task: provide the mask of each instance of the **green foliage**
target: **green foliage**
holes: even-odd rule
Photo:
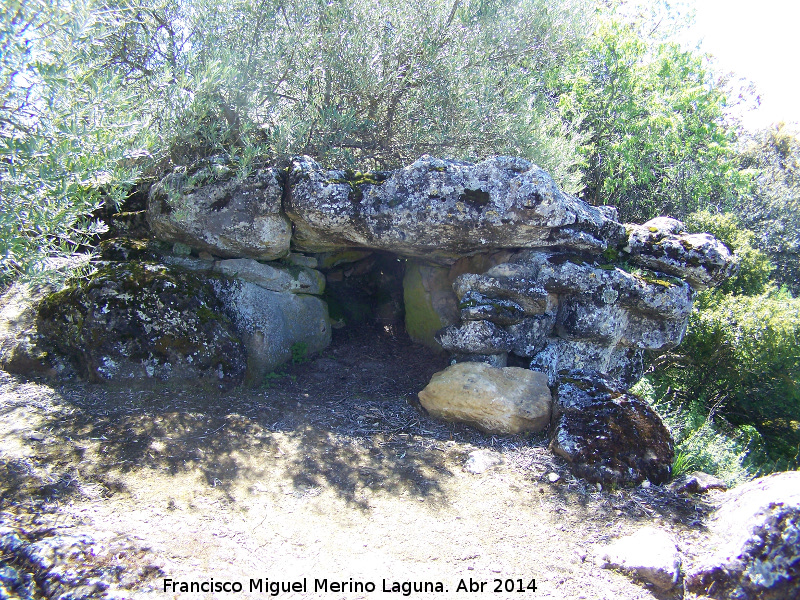
[[[595,205],[615,205],[624,221],[641,222],[666,213],[680,218],[695,210],[709,205],[726,206],[737,192],[747,186],[747,176],[738,170],[733,148],[734,134],[723,122],[726,95],[723,85],[704,67],[702,57],[683,50],[676,44],[649,40],[647,35],[613,17],[604,21],[574,63],[573,72],[558,103],[565,118],[579,121],[587,140],[579,148],[585,160],[582,196]]]
[[[733,428],[722,422],[718,424],[705,408],[697,404],[683,404],[675,400],[673,388],[654,387],[652,377],[644,377],[632,390],[650,403],[670,430],[675,441],[675,453],[672,470],[673,478],[697,470],[715,475],[731,486],[744,482],[759,474],[758,461],[763,458],[758,449],[761,436],[751,427]]]
[[[552,85],[591,28],[593,14],[584,0],[407,0],[400,2],[381,0],[262,2],[235,0],[222,9],[208,0],[149,0],[132,21],[105,42],[114,63],[127,72],[127,82],[154,100],[154,124],[176,162],[191,162],[193,156],[240,152],[253,147],[270,161],[305,152],[331,166],[381,169],[406,164],[424,153],[470,159],[497,153],[528,157],[553,173],[557,180],[573,189],[577,180],[576,133],[554,107]]]
[[[659,359],[652,377],[657,387],[674,389],[677,401],[734,428],[752,426],[763,439],[763,448],[770,461],[781,461],[785,465],[796,465],[800,447],[800,302],[785,291],[769,288],[761,294],[750,296],[725,294],[709,291],[701,293],[691,316],[684,342],[673,352]]]
[[[116,21],[113,11],[101,11],[91,1],[71,4],[35,0],[22,2],[9,0],[0,13],[0,209],[0,280],[52,271],[75,263],[67,259],[102,229],[91,215],[105,202],[118,205],[135,176],[131,152],[142,125],[135,119],[135,96],[125,89],[113,69],[108,69],[98,45]]]
[[[299,364],[304,363],[308,361],[308,347],[307,343],[303,342],[297,342],[291,346],[292,364]]]
[[[755,245],[768,254],[777,268],[773,277],[778,283],[787,285],[797,297],[800,293],[800,140],[797,134],[781,123],[755,134],[747,143],[740,157],[742,170],[753,177],[754,183],[751,193],[739,195],[733,207],[746,226],[756,233]]]

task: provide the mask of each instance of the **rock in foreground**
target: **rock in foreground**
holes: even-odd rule
[[[645,479],[657,484],[665,483],[670,479],[674,448],[672,438],[658,415],[643,400],[616,387],[614,383],[593,372],[573,371],[560,376],[555,395],[553,409],[553,422],[550,449],[570,462],[573,473],[590,481],[605,484],[623,485],[638,484]]]
[[[721,599],[752,600],[784,600],[800,598],[800,472],[782,472],[755,480],[726,492],[710,529],[710,536],[706,547],[711,552],[696,565],[686,577],[686,587],[689,591]]]
[[[519,433],[523,431],[540,431],[549,424],[552,401],[545,374],[515,367],[495,368],[481,362],[463,362],[451,366],[433,376],[428,386],[419,393],[421,404],[433,417],[470,423],[489,433]]]
[[[674,538],[665,531],[652,527],[645,527],[633,534],[622,538],[599,550],[598,556],[604,568],[618,569],[632,576],[652,584],[661,590],[667,591],[677,586],[680,576],[681,559]]]
[[[41,346],[52,350],[54,354],[68,357],[79,374],[93,381],[156,377],[161,379],[210,377],[224,384],[240,383],[245,371],[245,352],[233,324],[224,316],[223,307],[207,280],[201,275],[157,264],[129,262],[108,264],[87,281],[78,283],[46,298],[39,308],[38,330],[43,336]]]

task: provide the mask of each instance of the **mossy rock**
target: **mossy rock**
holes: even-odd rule
[[[435,309],[430,295],[424,286],[422,276],[419,265],[409,261],[406,266],[406,271],[403,283],[405,314],[405,324],[406,330],[411,339],[437,350],[441,350],[441,346],[434,338],[434,334],[443,327],[447,325]]]
[[[125,237],[102,240],[98,246],[99,253],[102,260],[118,262],[127,261],[153,261],[158,259],[158,249],[154,243],[150,240],[144,239],[132,239]]]
[[[240,383],[246,367],[245,351],[232,324],[225,315],[208,279],[199,274],[154,263],[126,262],[109,264],[90,277],[44,299],[38,310],[38,328],[41,346],[69,360],[80,375],[92,381],[104,381],[138,377],[177,378],[193,379],[210,377],[227,385]]]

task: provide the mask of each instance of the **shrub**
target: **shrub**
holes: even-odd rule
[[[702,406],[686,406],[669,401],[670,393],[659,395],[650,378],[645,376],[632,390],[648,401],[658,413],[671,432],[675,441],[675,456],[673,462],[673,477],[678,477],[686,473],[697,470],[712,474],[725,481],[728,486],[733,486],[746,481],[757,475],[759,471],[756,464],[761,456],[758,450],[760,437],[756,431],[747,427],[737,430],[718,426]]]
[[[701,293],[690,319],[684,343],[671,353],[657,359],[652,378],[659,389],[673,389],[675,398],[685,407],[692,406],[733,428],[751,426],[762,436],[765,456],[777,466],[796,466],[800,444],[800,301],[787,292],[773,287],[756,296],[739,296],[710,292]]]
[[[0,197],[0,280],[39,274],[75,264],[67,258],[80,249],[102,228],[92,215],[105,202],[120,203],[136,172],[127,167],[142,124],[136,121],[135,96],[123,88],[114,70],[108,68],[97,45],[115,21],[113,11],[101,11],[90,2],[66,4],[35,0],[28,1],[10,0],[0,12]]]
[[[106,40],[107,51],[130,82],[157,103],[155,123],[174,161],[191,160],[192,154],[236,153],[247,147],[255,147],[271,161],[306,152],[327,165],[345,168],[395,168],[426,153],[457,158],[476,158],[499,153],[527,157],[550,171],[559,182],[575,190],[578,136],[574,127],[557,112],[551,86],[593,27],[593,10],[584,0],[408,0],[298,1],[287,4],[233,0],[222,10],[210,0],[168,1],[152,5]]]

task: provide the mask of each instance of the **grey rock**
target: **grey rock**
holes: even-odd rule
[[[263,169],[240,182],[236,178],[204,184],[208,180],[213,180],[210,170],[201,171],[190,176],[180,172],[172,173],[151,188],[148,204],[148,218],[152,230],[159,239],[173,243],[178,242],[220,257],[245,257],[263,260],[273,260],[288,254],[291,235],[291,224],[282,211],[281,201],[283,192],[280,172],[276,169]]]
[[[555,328],[559,337],[568,340],[590,340],[611,346],[615,345],[620,340],[622,333],[622,328],[626,320],[626,312],[621,306],[602,302],[597,303],[581,297],[573,296],[560,300]]]
[[[778,473],[757,479],[726,492],[719,502],[719,506],[709,527],[709,535],[704,546],[708,554],[699,558],[686,576],[686,588],[691,592],[721,599],[754,600],[782,600],[800,597],[800,471]]]
[[[457,295],[469,299],[476,297],[476,289],[490,290],[494,297],[508,297],[508,282],[517,282],[516,292],[523,286],[539,292],[515,297],[515,301],[524,296],[537,298],[536,314],[504,328],[511,336],[511,351],[518,356],[532,357],[531,367],[548,373],[550,383],[554,384],[559,371],[576,369],[591,370],[606,374],[628,387],[642,376],[644,350],[665,351],[679,344],[685,332],[694,294],[689,285],[677,279],[660,279],[655,275],[629,273],[613,265],[603,264],[589,256],[537,250],[524,250],[511,257],[510,263],[496,265],[483,275],[463,275],[456,279],[455,287]]]
[[[470,452],[464,466],[465,471],[472,474],[481,474],[494,467],[503,464],[503,458],[499,453],[486,449],[481,449]]]
[[[627,310],[621,326],[620,336],[618,340],[619,345],[645,350],[656,350],[663,351],[671,349],[680,344],[684,336],[688,322],[688,317],[659,318],[654,316]]]
[[[619,383],[623,389],[628,389],[641,379],[644,371],[644,351],[636,348],[623,346],[617,346],[612,351],[609,357],[607,366],[603,372],[609,377]]]
[[[210,378],[228,386],[241,382],[245,368],[244,350],[233,324],[224,316],[223,307],[205,276],[158,263],[109,263],[89,278],[45,298],[38,306],[39,343],[52,357],[65,357],[78,373],[93,381],[106,381],[130,378],[187,379]]]
[[[214,264],[213,260],[210,260],[198,258],[193,258],[189,256],[181,256],[165,255],[160,258],[160,262],[166,265],[200,273],[210,274],[213,270]]]
[[[97,532],[53,535],[53,530],[46,529],[29,531],[0,527],[0,598],[31,600],[35,598],[57,598],[61,600],[120,600],[140,597],[142,592],[132,592],[130,588],[163,573],[158,557],[148,560],[149,548],[143,547],[122,535]],[[127,565],[125,569],[120,568],[120,556],[137,556],[137,565]]]
[[[289,253],[283,260],[290,264],[309,268],[316,269],[319,263],[317,257],[296,253]]]
[[[700,471],[696,471],[691,473],[683,475],[670,483],[669,488],[673,491],[679,493],[702,494],[712,490],[720,490],[725,491],[728,489],[725,482],[714,476]]]
[[[619,385],[595,373],[574,371],[560,374],[554,395],[552,431],[550,449],[568,461],[574,474],[592,482],[620,485],[637,485],[645,479],[657,484],[665,483],[670,478],[674,447],[670,434],[658,415],[641,399],[624,391]]]
[[[468,321],[459,326],[451,325],[444,328],[435,334],[435,338],[444,349],[453,352],[467,354],[496,354],[507,352],[511,349],[511,336],[501,328],[488,321]]]
[[[512,336],[512,343],[511,352],[521,357],[532,357],[544,349],[547,344],[547,340],[553,331],[556,320],[556,313],[546,312],[541,314],[526,318],[519,323],[504,328]]]
[[[475,291],[468,291],[461,299],[459,303],[461,320],[487,320],[501,326],[520,323],[525,317],[525,310],[518,304],[510,300],[495,298],[489,298]]]
[[[617,221],[613,210],[595,208],[560,191],[547,173],[521,158],[495,157],[476,164],[438,159],[425,155],[411,165],[388,174],[353,175],[340,171],[326,171],[309,157],[295,157],[290,175],[291,187],[285,210],[295,225],[294,243],[300,250],[323,252],[351,246],[390,250],[402,255],[419,257],[451,265],[459,256],[500,248],[559,246],[583,250],[603,250],[609,246],[615,247],[624,237],[624,229]]]
[[[542,371],[547,374],[551,386],[556,384],[560,372],[575,370],[595,371],[608,375],[612,356],[614,352],[614,346],[588,341],[567,340],[557,337],[548,339],[546,347],[535,355],[530,364],[530,368]]]
[[[677,279],[660,278],[654,273],[632,274],[613,265],[596,262],[593,257],[559,252],[522,251],[512,259],[514,263],[528,269],[539,285],[549,292],[559,294],[576,294],[587,298],[591,297],[597,304],[619,305],[638,312],[664,318],[686,319],[691,311],[693,300],[692,290],[686,283]]]
[[[523,309],[525,315],[535,315],[544,312],[548,306],[548,294],[538,283],[533,275],[525,268],[502,264],[491,268],[486,274],[465,274],[458,277],[453,284],[453,288],[460,302],[468,301],[470,294],[479,294],[484,297],[494,299],[512,301]]]
[[[686,233],[685,226],[678,220],[666,217],[660,217],[639,225],[626,225],[628,233],[628,242],[623,251],[630,255],[630,260],[645,267],[680,277],[699,289],[719,284],[736,273],[738,266],[737,259],[721,241],[706,233],[692,234]]]
[[[21,283],[13,283],[0,297],[0,368],[9,372],[26,375],[37,375],[56,376],[57,370],[46,350],[40,344],[37,322],[38,306],[44,298],[54,291],[50,285],[34,286]]]
[[[216,262],[214,266],[215,271],[228,277],[250,282],[270,291],[323,295],[325,285],[325,278],[322,273],[310,268],[299,266],[283,266],[278,263],[268,264],[261,263],[252,259],[228,259]]]
[[[678,585],[680,578],[682,561],[673,536],[664,530],[653,527],[644,527],[631,535],[623,537],[608,545],[599,549],[597,553],[602,567],[621,570],[629,575],[652,584],[663,591],[669,591]]]
[[[326,303],[314,296],[270,291],[249,282],[237,280],[217,280],[212,283],[247,350],[247,366],[246,381],[253,386],[263,382],[266,375],[292,359],[293,348],[298,349],[308,355],[318,353],[329,345],[331,338],[331,328]]]

